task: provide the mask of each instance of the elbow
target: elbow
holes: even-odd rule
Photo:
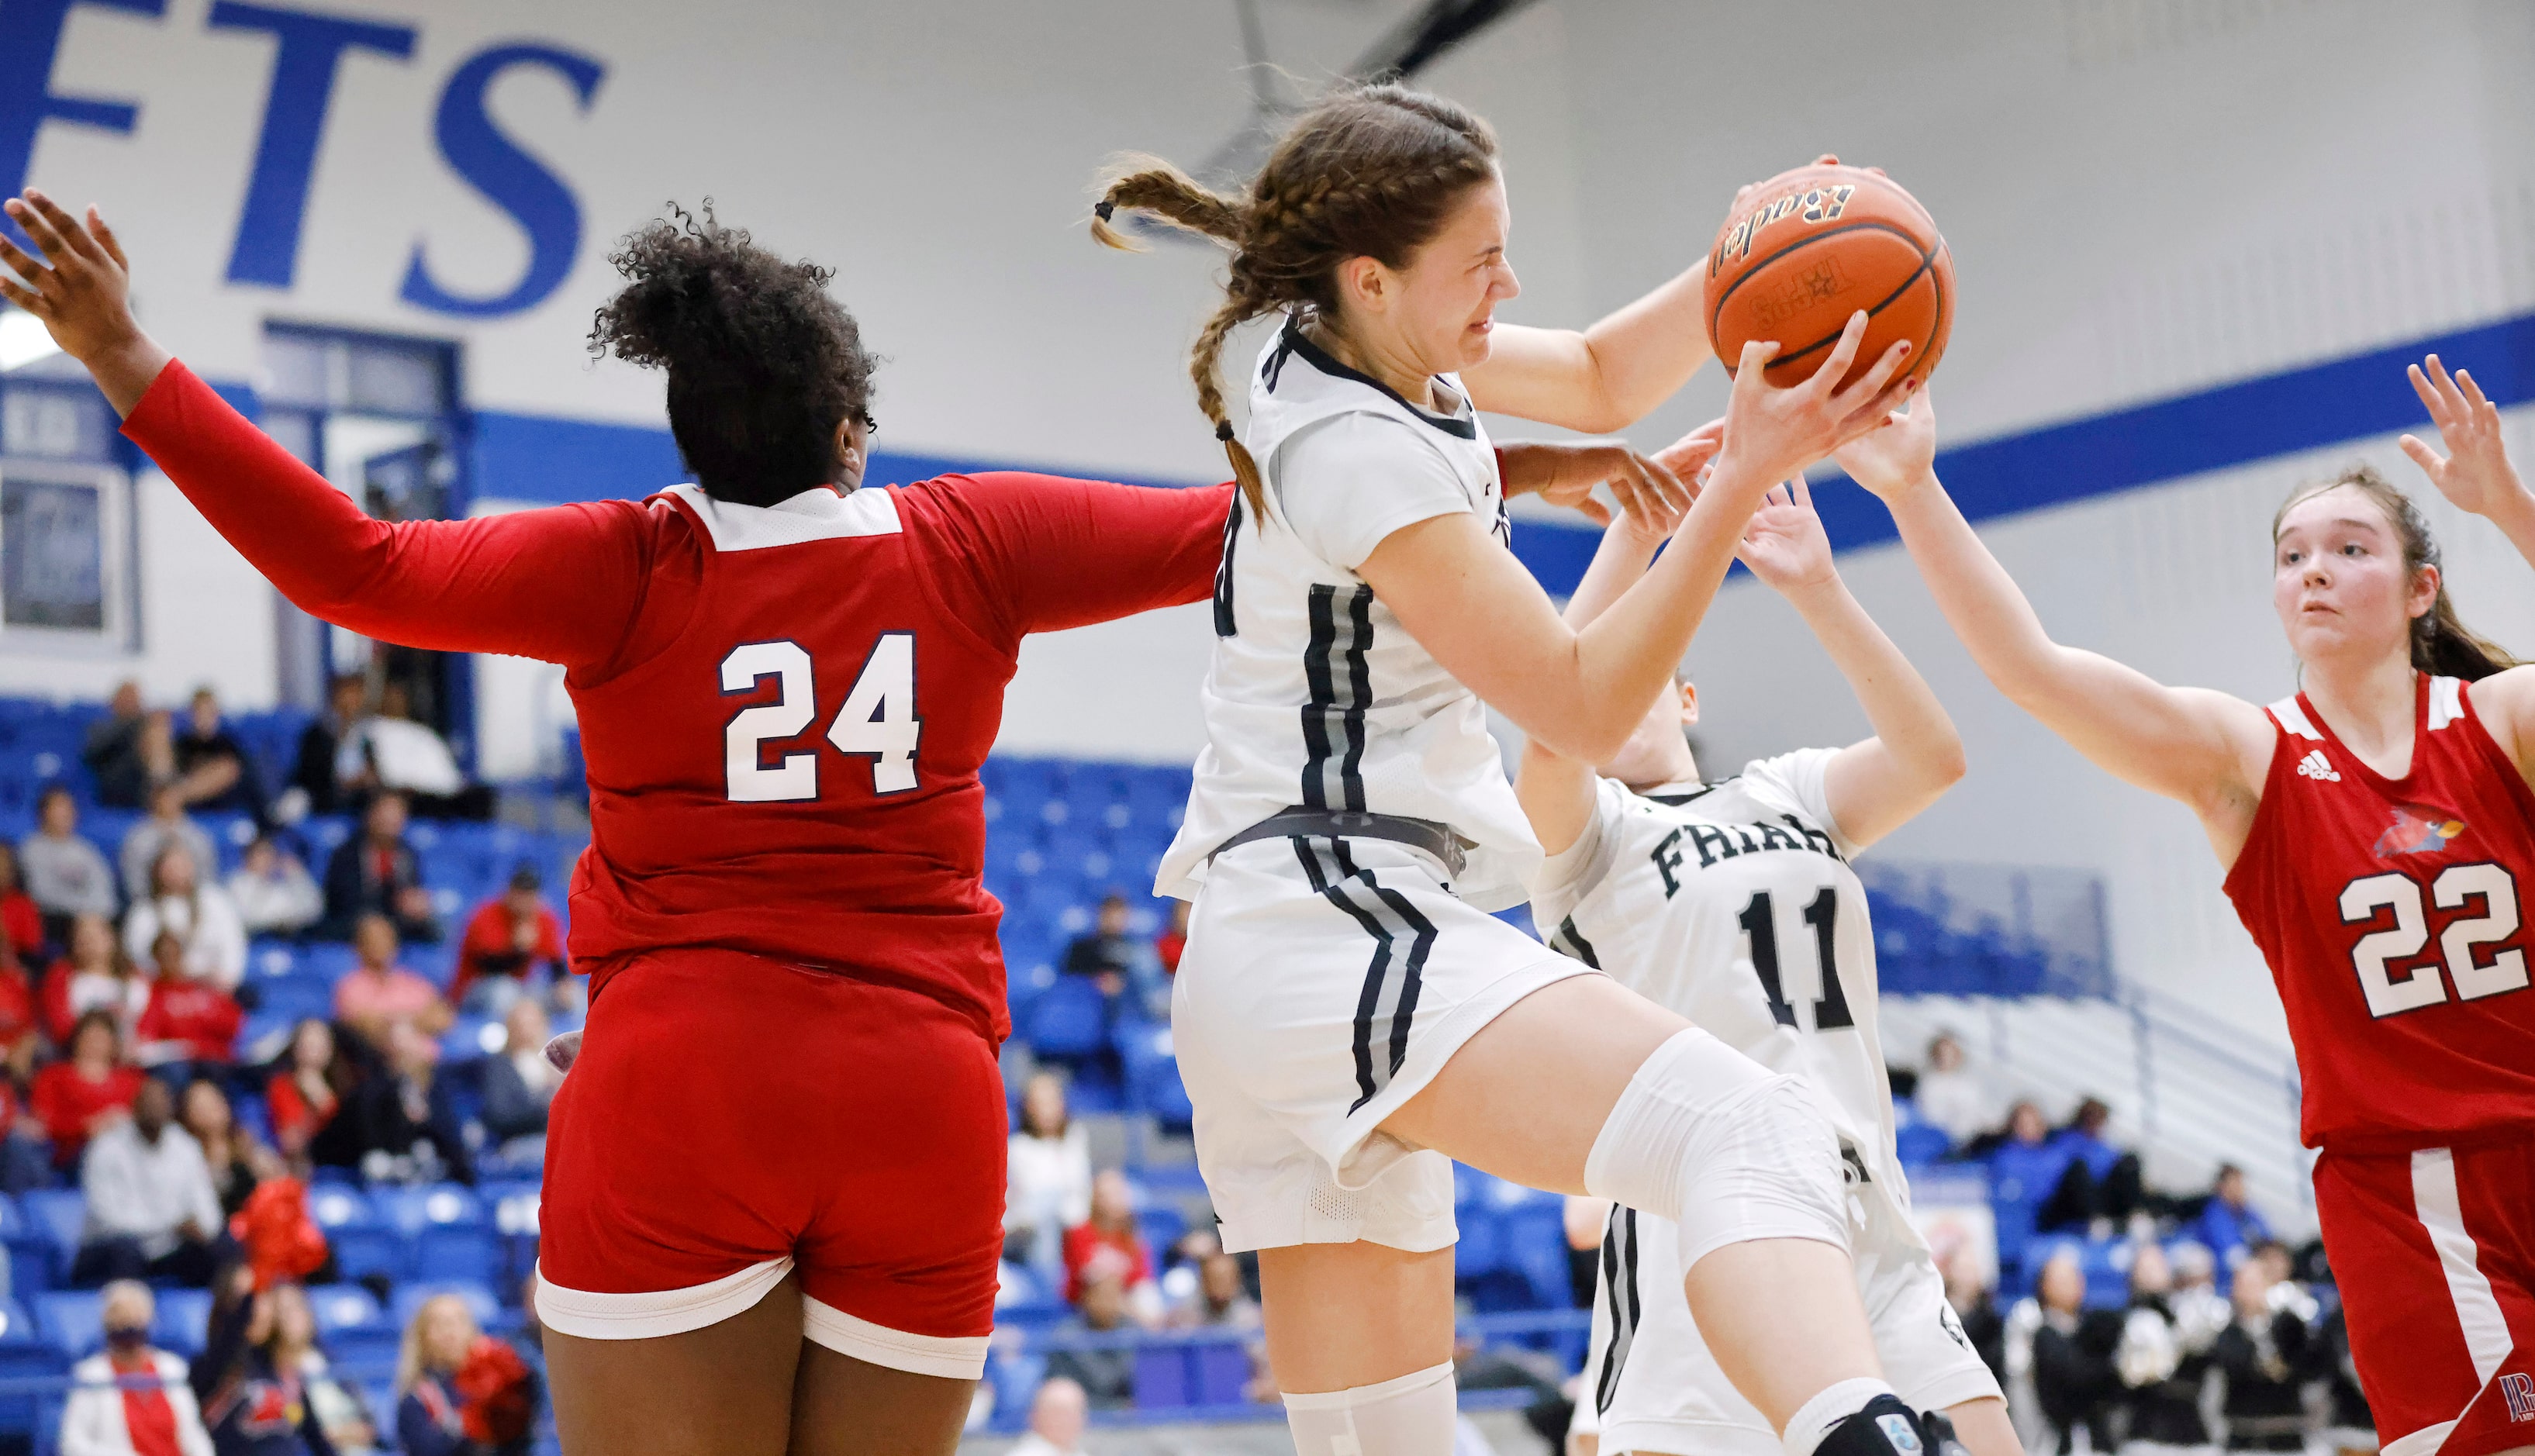
[[[1936,747],[1927,755],[1923,766],[1923,772],[1933,793],[1944,793],[1966,777],[1968,769],[1967,756],[1959,736],[1949,736],[1945,743]]]

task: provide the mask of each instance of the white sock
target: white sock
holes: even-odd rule
[[[1804,1403],[1788,1422],[1781,1435],[1785,1456],[1812,1456],[1831,1429],[1879,1396],[1897,1395],[1893,1387],[1882,1379],[1859,1377],[1834,1382]]]
[[[1448,1363],[1377,1384],[1325,1393],[1287,1393],[1282,1397],[1298,1456],[1450,1456],[1454,1444],[1457,1410],[1453,1365]]]

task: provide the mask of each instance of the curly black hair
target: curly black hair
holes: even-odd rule
[[[863,347],[854,317],[825,290],[834,271],[805,261],[789,263],[755,243],[748,232],[718,223],[709,198],[698,216],[671,203],[668,215],[626,236],[608,259],[629,283],[597,312],[588,340],[590,353],[668,371],[667,401],[673,437],[688,467],[707,494],[738,504],[769,506],[836,478],[836,430],[849,418],[868,426],[874,356]]]

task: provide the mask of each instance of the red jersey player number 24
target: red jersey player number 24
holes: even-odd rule
[[[808,650],[790,639],[749,642],[733,648],[720,662],[721,692],[727,697],[762,694],[771,679],[777,686],[775,698],[739,709],[725,726],[726,798],[735,802],[759,803],[815,800],[822,794],[818,757],[814,752],[783,752],[769,763],[769,744],[795,739],[812,725],[819,711],[816,665]],[[916,756],[924,725],[915,712],[916,637],[912,632],[881,632],[825,732],[826,741],[843,756],[870,758],[872,793],[882,796],[911,791],[917,786]]]

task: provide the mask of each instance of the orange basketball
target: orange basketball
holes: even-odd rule
[[[1955,300],[1950,255],[1931,216],[1904,188],[1878,173],[1833,162],[1791,169],[1744,195],[1720,230],[1711,253],[1704,294],[1709,339],[1731,375],[1748,340],[1774,340],[1782,346],[1764,374],[1771,385],[1787,387],[1815,375],[1854,312],[1866,310],[1871,320],[1848,380],[1864,373],[1893,342],[1907,338],[1914,349],[1900,377],[1925,380],[1939,363],[1948,336]]]

